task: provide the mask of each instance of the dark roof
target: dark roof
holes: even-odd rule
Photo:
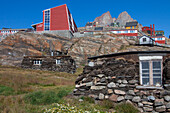
[[[95,30],[103,30],[103,27],[95,27],[94,31]]]
[[[170,53],[170,51],[129,51],[131,52],[126,52],[116,53],[104,55],[98,56],[90,57],[87,59],[92,59],[105,58],[111,57],[124,55],[137,54],[143,54],[156,53]]]
[[[92,26],[94,24],[90,22],[91,23],[86,23],[86,26]]]
[[[125,28],[126,27],[137,26],[138,24],[138,22],[136,21],[134,22],[126,22]]]

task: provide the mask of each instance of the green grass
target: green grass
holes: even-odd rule
[[[0,86],[0,95],[5,95],[6,96],[15,94],[15,92],[13,88],[5,86]]]
[[[139,113],[138,109],[133,106],[132,104],[128,103],[123,103],[116,105],[115,109],[116,111],[116,113]]]

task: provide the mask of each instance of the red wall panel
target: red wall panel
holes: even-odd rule
[[[40,23],[36,25],[36,31],[43,31],[43,23]]]
[[[67,15],[68,17],[67,13],[67,9],[66,11],[67,7],[66,5],[61,5],[63,6],[54,7],[56,8],[51,8],[51,13],[50,17],[51,15],[50,19],[51,17],[50,22],[50,30],[69,30],[68,18]]]

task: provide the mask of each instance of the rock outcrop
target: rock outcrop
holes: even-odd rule
[[[101,16],[99,17],[97,17],[94,21],[94,22],[98,22],[99,25],[103,26],[110,25],[113,21],[113,20],[109,11],[105,13]]]
[[[125,11],[121,13],[118,17],[116,21],[117,23],[118,21],[120,26],[125,26],[126,24],[126,22],[130,22],[134,21],[132,17],[131,19],[131,16]]]

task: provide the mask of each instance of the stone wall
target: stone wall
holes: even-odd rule
[[[145,87],[140,85],[139,74],[139,62],[131,61],[120,58],[118,59],[112,58],[110,59],[96,60],[95,63],[94,67],[86,66],[82,74],[78,76],[77,80],[75,81],[76,85],[74,91],[74,95],[77,96],[88,96],[94,98],[98,100],[108,99],[116,103],[125,102],[127,101],[131,103],[135,106],[142,112],[170,112],[170,91],[169,87]],[[165,64],[167,69],[163,71],[169,70],[168,69],[170,62],[166,60]],[[166,78],[162,78],[164,79],[164,83],[168,84],[170,79]],[[166,73],[169,75],[169,71],[163,73]],[[167,76],[166,74],[165,77]]]
[[[55,57],[57,56],[53,57],[39,57],[33,56],[35,57],[31,56],[33,57],[24,57],[24,58],[21,65],[22,68],[39,69],[42,70],[57,71],[60,72],[75,73],[76,71],[76,64],[74,60],[69,56],[61,56]],[[40,65],[35,65],[32,63],[36,60],[41,60],[42,62],[42,64]],[[56,64],[56,59],[60,59],[61,61],[61,63],[60,64]]]

